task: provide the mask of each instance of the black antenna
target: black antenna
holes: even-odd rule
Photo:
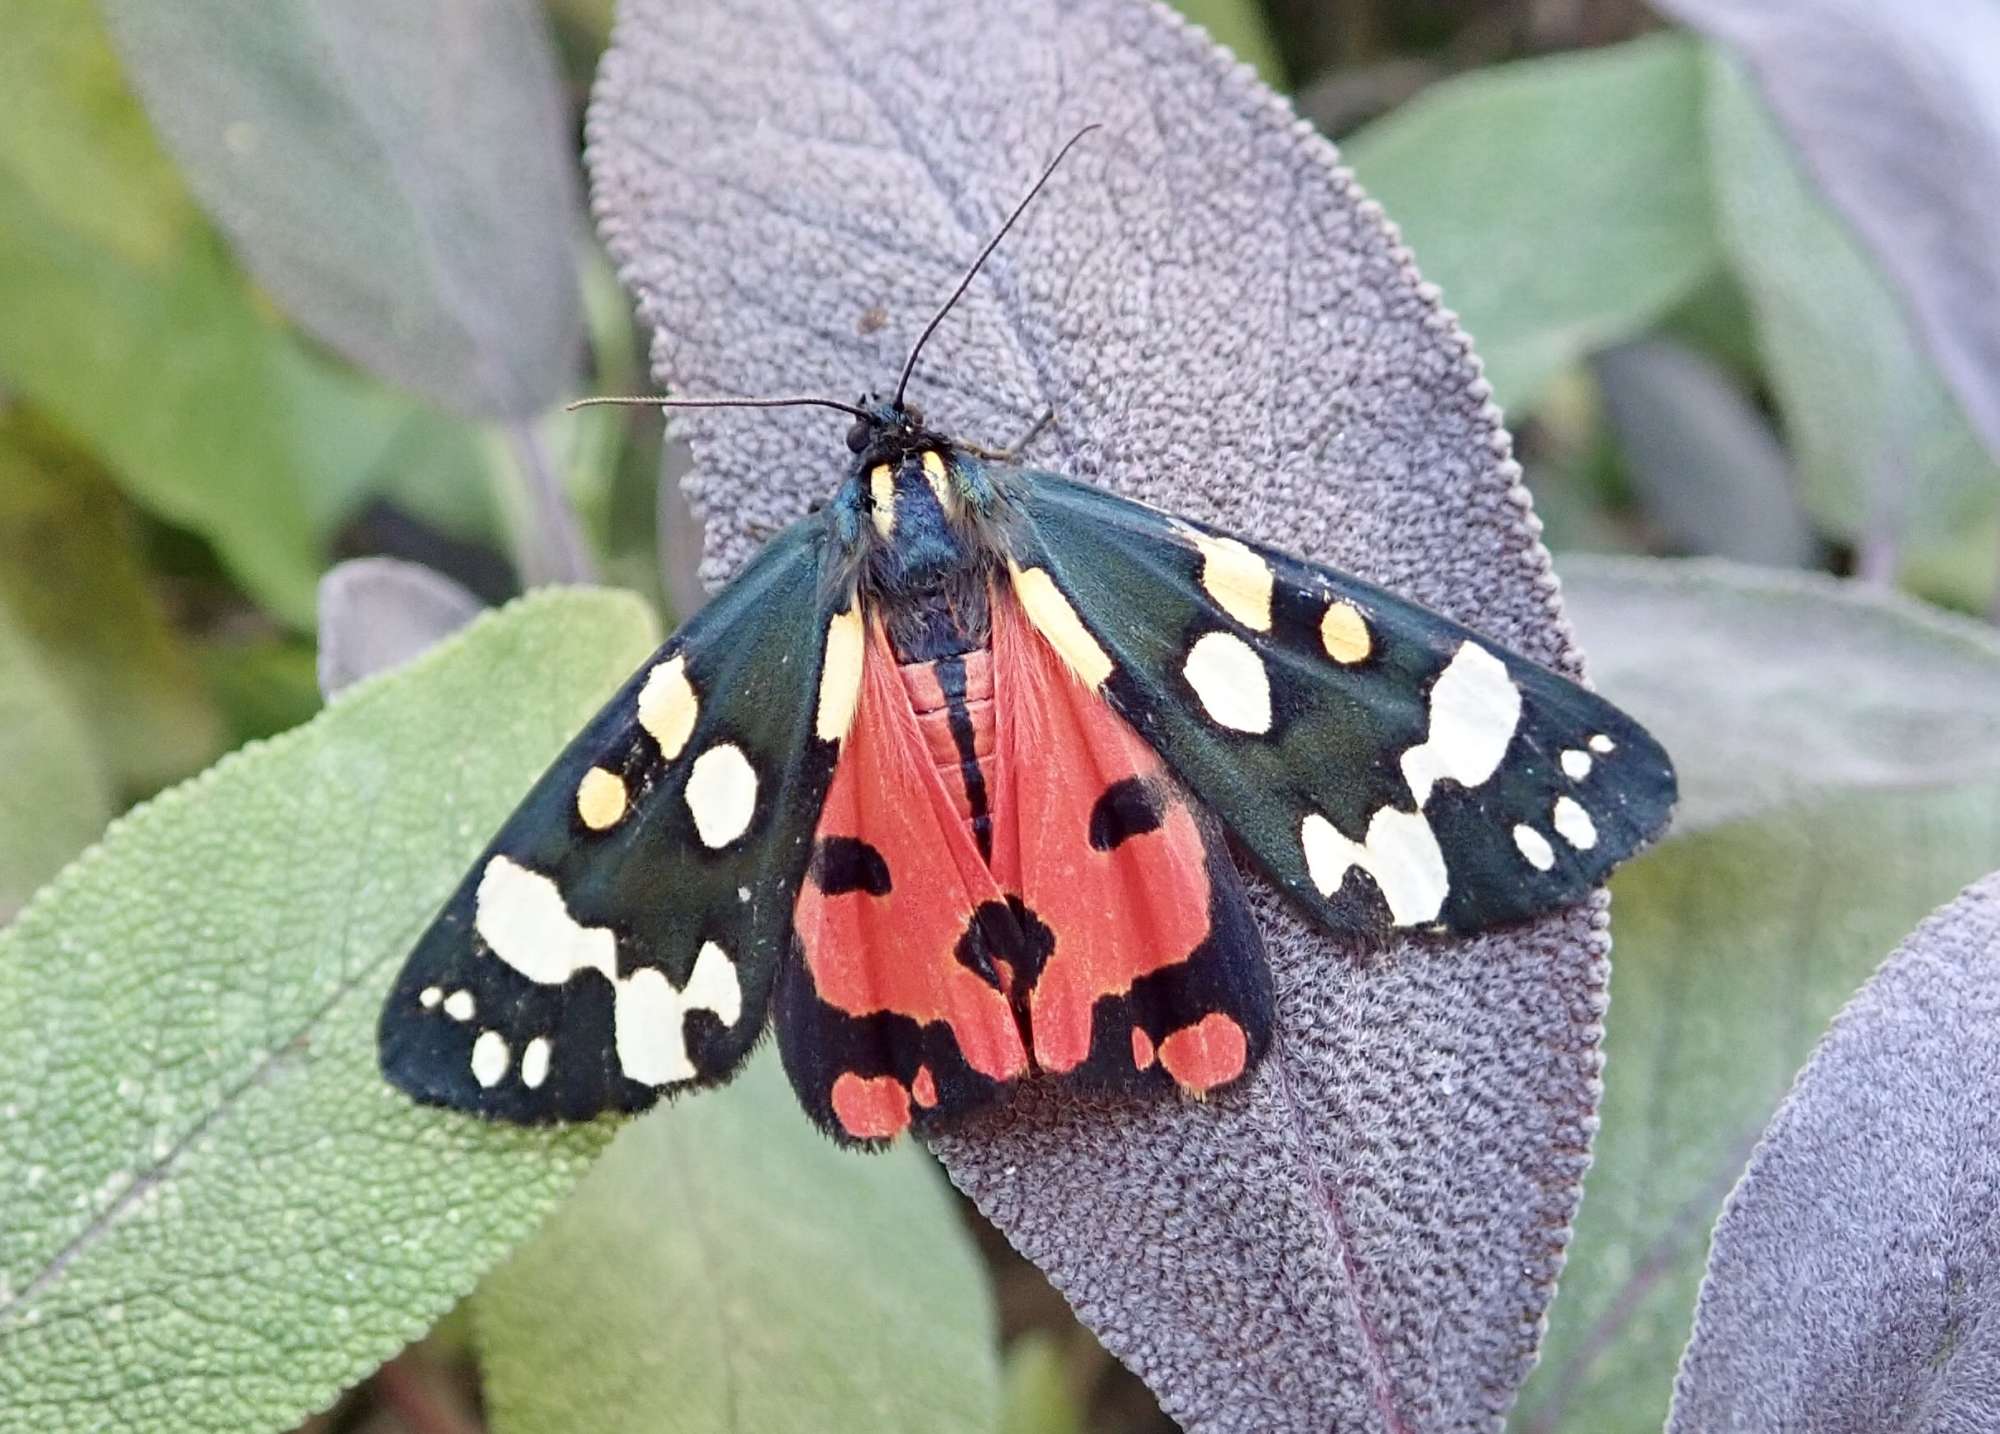
[[[593,406],[638,406],[676,408],[775,408],[791,406],[817,406],[837,410],[863,420],[871,418],[866,411],[855,406],[827,398],[812,396],[794,396],[767,398],[718,397],[714,398],[675,398],[651,395],[602,396],[579,399],[565,405],[565,412]]]
[[[894,405],[900,407],[921,350],[945,317],[966,291],[984,263],[1046,184],[1074,146],[1091,132],[1103,127],[1096,122],[1085,126],[1073,135],[1050,162],[1039,178],[974,260],[950,296],[933,316],[917,339],[906,360],[895,392]]]

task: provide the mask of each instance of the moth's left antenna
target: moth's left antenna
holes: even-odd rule
[[[870,417],[867,412],[853,405],[818,396],[790,396],[765,398],[713,397],[683,398],[649,395],[621,395],[584,398],[565,404],[565,412],[593,406],[638,406],[676,408],[775,408],[793,406],[815,406],[834,409],[864,420]]]
[[[1050,162],[1035,183],[972,262],[951,294],[926,325],[910,351],[902,370],[895,393],[894,403],[899,408],[923,347],[956,303],[964,294],[983,265],[1052,176],[1071,150],[1086,136],[1103,126],[1093,123],[1083,127],[1072,136]]]

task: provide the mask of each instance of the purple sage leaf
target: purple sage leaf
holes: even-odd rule
[[[1578,670],[1515,462],[1466,338],[1325,142],[1252,76],[1162,7],[1130,0],[1011,0],[1006,5],[627,2],[600,73],[588,131],[599,224],[655,335],[656,374],[682,392],[854,394],[893,382],[906,345],[1042,164],[1082,123],[1099,122],[927,348],[910,393],[936,425],[971,440],[1005,444],[1054,408],[1034,460],[1386,582],[1542,660]],[[1034,1088],[937,1147],[952,1176],[1192,1431],[1495,1429],[1533,1358],[1595,1127],[1607,941],[1601,904],[1472,941],[1348,948],[1305,926],[1267,891],[1258,900],[1279,992],[1282,1035],[1254,1081],[1204,1103],[1106,1102]],[[707,576],[720,579],[839,480],[843,429],[822,413],[704,411],[675,421],[697,455],[690,495],[708,525]]]
[[[448,577],[417,563],[384,556],[345,561],[326,572],[318,587],[318,679],[321,695],[329,699],[357,681],[405,664],[463,626],[485,609],[481,600]]]
[[[1933,0],[1924,4],[1882,4],[1867,0],[1659,0],[1661,9],[1735,47],[1747,58],[1764,94],[1830,200],[1860,235],[1912,314],[1947,381],[1991,453],[2000,456],[2000,255],[2000,8],[1985,0]]]
[[[1669,1432],[1729,1429],[1975,1431],[1990,1429],[2000,1402],[2000,872],[1978,883],[1919,927],[1836,1019],[1765,1133],[1717,1223],[1691,1341],[1677,1379]]]
[[[196,193],[228,234],[246,266],[306,328],[372,371],[465,415],[523,419],[545,410],[569,390],[582,334],[575,257],[576,186],[571,137],[543,15],[525,0],[361,0],[299,5],[191,0],[165,7],[138,0],[107,0],[109,28],[150,116]]]

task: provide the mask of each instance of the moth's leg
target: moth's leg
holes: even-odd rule
[[[1027,431],[1006,448],[996,450],[975,443],[959,441],[955,445],[967,453],[988,461],[1006,465],[1014,465],[1025,450],[1044,429],[1050,426],[1056,416],[1051,408],[1044,411]]]

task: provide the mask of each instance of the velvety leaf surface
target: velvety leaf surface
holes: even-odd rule
[[[356,681],[407,663],[468,623],[484,609],[482,601],[453,580],[420,564],[382,556],[348,561],[329,570],[318,585],[318,686],[329,699]]]
[[[1897,568],[1954,571],[1941,557],[1970,535],[1975,558],[1956,566],[1958,577],[1927,586],[1964,605],[1983,608],[1994,585],[1993,553],[2000,544],[2000,473],[1920,347],[1894,293],[1817,192],[1740,66],[1717,53],[1708,66],[1707,123],[1721,232],[1746,285],[1807,506],[1820,526],[1860,546],[1862,564],[1889,580]]]
[[[881,1157],[860,1157],[833,1146],[804,1119],[769,1045],[728,1088],[632,1123],[538,1235],[483,1283],[473,1308],[494,1434],[568,1434],[584,1422],[596,1434],[706,1434],[723,1429],[785,1434],[854,1429],[876,1434],[992,1434],[999,1399],[996,1339],[984,1275],[950,1191],[925,1153],[906,1142]]]
[[[112,797],[100,760],[64,691],[44,666],[34,646],[19,629],[4,605],[0,605],[0,927],[4,927],[36,888],[97,836],[112,814]]]
[[[1991,685],[2000,681],[2000,646],[1988,633],[1830,583],[1705,564],[1597,563],[1564,563],[1577,625],[1607,657],[1600,683],[1672,744],[1689,798],[1691,830],[1624,869],[1612,884],[1618,920],[1601,1133],[1550,1333],[1511,1427],[1522,1434],[1653,1434],[1666,1414],[1676,1358],[1687,1337],[1707,1234],[1752,1145],[1827,1021],[1909,926],[1966,882],[2000,864],[2000,742]],[[1618,642],[1650,642],[1642,669]],[[1948,710],[1955,700],[1974,704],[1969,723]]]
[[[1659,36],[1581,54],[1503,65],[1439,85],[1353,136],[1344,149],[1359,178],[1383,205],[1478,345],[1499,402],[1510,408],[1531,402],[1554,373],[1594,348],[1638,333],[1688,293],[1718,261],[1707,174],[1702,160],[1699,49],[1683,36]]]
[[[1046,159],[1083,122],[1101,121],[938,334],[910,390],[934,423],[974,440],[1008,442],[1052,405],[1058,428],[1033,451],[1037,460],[1400,587],[1543,659],[1575,667],[1515,465],[1465,340],[1319,136],[1163,8],[1124,0],[802,5],[632,1],[601,71],[589,129],[599,222],[657,337],[658,377],[688,391],[853,393],[892,382],[907,343]],[[1281,1041],[1254,1081],[1204,1104],[1090,1102],[1037,1089],[938,1147],[950,1173],[1188,1428],[1203,1431],[1491,1429],[1525,1373],[1563,1251],[1594,1120],[1605,947],[1601,910],[1589,905],[1474,942],[1345,949],[1307,929],[1266,892],[1258,898],[1281,1003]],[[732,572],[765,536],[833,489],[847,460],[841,425],[821,414],[689,413],[712,578]]]
[[[1837,1018],[1762,1138],[1716,1227],[1691,1342],[1677,1381],[1669,1431],[1724,1429],[1974,1431],[1990,1428],[2000,1399],[2000,1006],[2000,875],[1988,877],[1920,926]]]
[[[374,1034],[382,996],[411,939],[534,776],[653,644],[653,624],[638,602],[608,593],[550,593],[523,600],[398,674],[357,689],[305,727],[244,751],[132,813],[45,890],[0,938],[0,1064],[8,1138],[0,1154],[0,1405],[21,1428],[227,1430],[288,1428],[424,1329],[533,1228],[609,1135],[602,1127],[506,1131],[409,1103],[378,1076]]]
[[[1786,453],[1767,420],[1716,362],[1677,340],[1649,336],[1597,352],[1591,363],[1629,478],[1649,518],[1678,549],[1737,561],[1788,567],[1812,566],[1821,549],[1800,505]]]
[[[1869,248],[1878,267],[1894,282],[1941,370],[1993,454],[2000,454],[2000,397],[1993,380],[2000,371],[2000,68],[2000,10],[1986,0],[1933,0],[1926,4],[1883,5],[1864,0],[1662,0],[1661,9],[1729,43],[1746,57],[1763,92],[1823,191]]]
[[[1680,764],[1681,796],[1674,832],[1681,836],[1784,804],[1844,790],[1905,790],[2000,778],[2000,637],[1990,628],[1901,598],[1817,575],[1777,573],[1715,561],[1665,562],[1569,556],[1561,564],[1570,617],[1591,653],[1597,685],[1658,735]]]
[[[161,135],[251,271],[306,326],[360,363],[461,413],[529,418],[562,396],[572,380],[581,332],[571,217],[577,207],[569,132],[542,12],[525,0],[356,0],[300,5],[194,0],[165,7],[142,0],[107,0],[105,9],[121,56]]]
[[[0,382],[47,414],[102,462],[130,495],[158,515],[202,534],[261,606],[300,627],[309,626],[326,512],[307,495],[351,491],[401,431],[409,406],[346,375],[279,326],[243,285],[159,148],[109,49],[94,6],[63,0],[24,0],[10,7],[7,45],[0,47]],[[78,161],[76,136],[89,136],[90,158]]]

